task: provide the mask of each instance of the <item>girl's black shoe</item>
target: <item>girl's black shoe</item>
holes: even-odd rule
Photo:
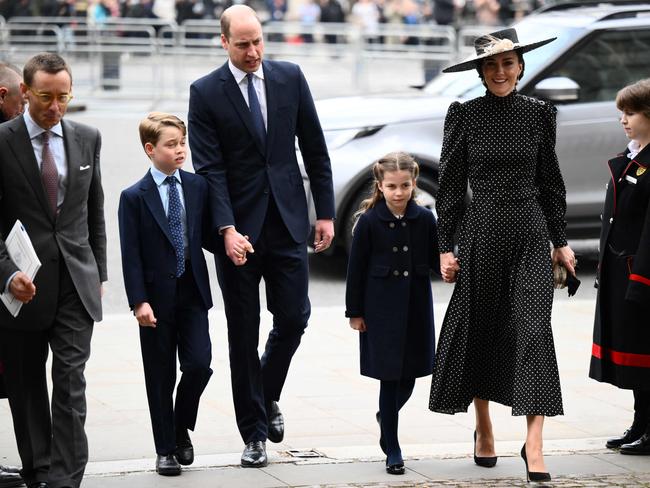
[[[474,442],[474,450],[473,455],[475,464],[482,467],[490,468],[495,466],[497,462],[498,456],[488,457],[480,457],[476,455],[476,446],[477,434],[475,430],[473,436]]]
[[[386,472],[389,474],[394,475],[401,475],[405,474],[405,467],[403,463],[404,462],[389,465],[387,460],[386,468]]]
[[[528,466],[525,448],[526,448],[526,444],[524,444],[521,450],[521,456],[525,463],[526,473],[528,483],[529,482],[546,482],[551,481],[551,475],[547,472],[529,472]]]

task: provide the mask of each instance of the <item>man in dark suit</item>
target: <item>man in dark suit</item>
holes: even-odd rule
[[[280,442],[284,434],[284,422],[277,403],[293,356],[309,319],[307,239],[310,231],[305,193],[296,156],[295,141],[297,137],[313,195],[317,217],[314,246],[317,253],[329,247],[333,238],[334,200],[329,156],[309,88],[299,67],[290,63],[262,60],[264,48],[261,25],[253,10],[243,4],[227,8],[221,18],[221,41],[230,58],[226,64],[192,84],[190,91],[189,138],[195,171],[206,177],[210,186],[212,212],[222,239],[215,252],[218,277],[224,299],[228,330],[232,387],[238,428],[246,446],[241,459],[242,466],[259,467],[267,464],[265,441]],[[257,353],[260,313],[259,286],[262,277],[265,281],[268,310],[273,314],[273,325],[261,361]]]
[[[11,65],[0,63],[0,124],[14,118],[23,112],[25,103],[24,98],[20,90],[20,84],[22,81],[22,76],[17,68]],[[0,465],[0,488],[10,488],[24,485],[18,468]],[[0,398],[6,398],[2,374],[4,368],[0,360]]]
[[[86,413],[84,368],[89,356],[93,322],[102,320],[101,283],[106,281],[106,242],[99,160],[101,140],[97,130],[77,123],[62,120],[71,96],[72,83],[70,69],[63,59],[55,54],[45,53],[34,56],[25,64],[21,89],[28,102],[28,112],[0,126],[0,285],[24,304],[18,316],[14,318],[4,307],[0,307],[0,352],[5,368],[4,374],[19,451],[23,466],[21,473],[29,488],[49,488],[79,487],[89,455],[84,428]],[[21,221],[30,237],[42,265],[33,281],[19,270],[7,252],[4,240],[17,218]],[[48,348],[52,350],[52,398],[50,411],[46,374]]]

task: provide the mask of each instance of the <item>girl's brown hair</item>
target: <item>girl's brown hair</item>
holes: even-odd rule
[[[650,78],[646,78],[623,88],[619,91],[616,97],[616,105],[619,110],[623,111],[627,110],[637,113],[642,113],[646,118],[650,119]]]
[[[372,169],[374,178],[372,195],[361,202],[360,207],[354,216],[357,217],[375,206],[383,197],[382,193],[379,189],[379,183],[383,181],[385,172],[404,171],[408,171],[411,175],[412,179],[416,179],[419,175],[419,168],[418,164],[410,154],[403,152],[394,152],[386,155],[375,162]],[[411,196],[412,201],[415,197],[415,188]]]

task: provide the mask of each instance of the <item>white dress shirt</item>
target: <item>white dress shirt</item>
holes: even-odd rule
[[[253,80],[254,88],[258,98],[265,126],[268,132],[267,113],[267,108],[265,84],[264,75],[262,65],[260,67],[257,71],[253,73]],[[237,68],[229,59],[228,64],[229,68],[234,77],[236,82],[238,85],[246,103],[250,107],[248,96],[248,84],[247,73]]]

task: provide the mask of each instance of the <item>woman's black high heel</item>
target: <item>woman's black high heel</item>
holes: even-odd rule
[[[490,468],[495,466],[497,462],[498,456],[488,457],[480,457],[476,455],[476,446],[477,434],[475,430],[473,436],[474,442],[474,450],[473,455],[475,464],[482,467]]]
[[[551,481],[551,475],[547,472],[530,472],[528,468],[527,458],[526,453],[526,444],[524,444],[521,450],[521,456],[525,463],[527,481],[540,482],[544,482]]]

